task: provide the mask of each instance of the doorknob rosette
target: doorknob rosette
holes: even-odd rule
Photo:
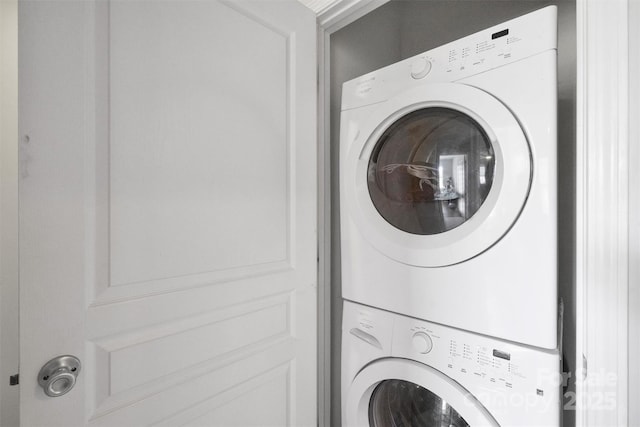
[[[70,355],[63,355],[52,359],[45,364],[41,369],[38,376],[38,383],[43,388],[46,395],[52,397],[58,397],[67,393],[74,387],[76,380],[81,368],[81,364],[78,358]]]

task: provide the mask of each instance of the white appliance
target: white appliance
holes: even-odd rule
[[[552,427],[561,425],[560,358],[558,351],[532,348],[360,305],[346,301],[343,314],[342,405],[342,423],[344,427],[417,426],[539,426]]]
[[[342,271],[343,297],[349,300],[491,336],[545,348],[555,348],[557,341],[557,259],[556,52],[557,41],[556,6],[550,6],[344,83],[342,97],[340,167]]]

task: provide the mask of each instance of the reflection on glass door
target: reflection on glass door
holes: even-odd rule
[[[387,222],[399,229],[414,234],[428,235],[445,232],[461,225],[476,213],[486,198],[492,185],[495,160],[493,148],[487,135],[476,121],[459,111],[437,107],[415,111],[401,118],[389,127],[379,139],[370,158],[367,177],[369,193],[376,208]]]
[[[439,190],[434,196],[434,200],[446,202],[441,204],[442,215],[445,229],[452,229],[462,224],[465,220],[465,185],[466,155],[443,155],[439,157],[438,179],[439,183]]]
[[[401,380],[387,380],[380,383],[373,392],[369,406],[369,419],[371,427],[469,427],[469,425],[460,414],[443,399],[430,391],[416,384]]]

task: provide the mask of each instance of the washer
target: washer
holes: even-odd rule
[[[560,360],[559,352],[555,350],[543,350],[511,343],[348,302],[344,304],[343,321],[342,396],[342,424],[347,427],[366,426],[420,426],[442,425],[459,427],[472,426],[539,426],[552,427],[561,425]]]
[[[349,81],[343,85],[341,122],[340,161],[342,284],[345,299],[487,335],[544,348],[555,348],[557,341],[557,146],[556,6],[550,6]]]

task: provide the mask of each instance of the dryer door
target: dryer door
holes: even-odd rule
[[[348,208],[365,238],[381,252],[400,262],[425,267],[447,266],[465,261],[490,248],[509,230],[524,207],[532,178],[531,152],[524,132],[515,117],[505,105],[484,91],[467,85],[450,83],[429,85],[411,90],[383,103],[362,125],[349,151],[345,173]]]
[[[393,426],[416,427],[440,427],[445,426],[462,427],[499,426],[495,420],[476,398],[461,386],[440,372],[423,364],[403,359],[386,359],[370,364],[358,374],[349,389],[344,414],[343,425],[353,427],[384,427]]]

